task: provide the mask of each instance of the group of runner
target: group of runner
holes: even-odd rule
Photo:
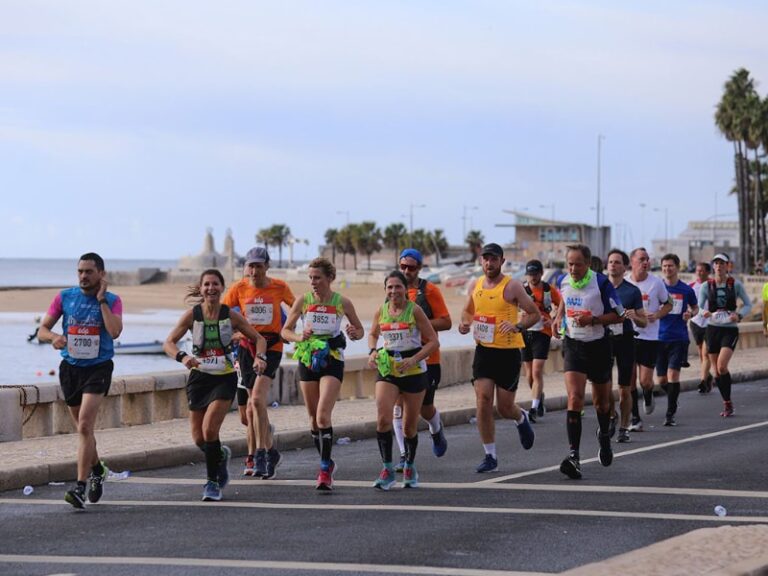
[[[553,286],[544,281],[541,261],[528,261],[524,283],[503,274],[503,248],[492,242],[481,249],[482,276],[470,287],[458,327],[459,334],[472,334],[476,344],[472,368],[479,434],[485,455],[475,470],[482,474],[497,470],[494,405],[500,416],[515,422],[521,444],[527,451],[536,441],[532,422],[544,414],[543,370],[552,338],[562,338],[567,399],[566,421],[568,452],[559,469],[573,480],[581,477],[580,448],[586,384],[589,379],[598,423],[599,461],[606,467],[613,462],[611,442],[618,421],[618,442],[630,442],[629,432],[643,430],[635,381],[641,386],[645,415],[654,412],[654,372],[667,393],[666,427],[676,425],[680,369],[687,365],[688,321],[702,356],[701,394],[711,391],[713,381],[724,399],[723,417],[733,416],[729,363],[738,340],[738,324],[752,309],[742,284],[728,273],[729,256],[717,253],[711,264],[697,266],[697,281],[690,286],[678,279],[680,260],[672,253],[661,258],[663,280],[649,273],[650,260],[644,247],[627,254],[615,248],[607,254],[607,276],[591,268],[593,257],[587,245],[569,245],[566,254],[567,271]],[[364,338],[364,329],[351,301],[331,288],[337,272],[329,259],[317,258],[308,264],[310,290],[296,299],[286,283],[268,275],[269,253],[258,246],[246,254],[243,278],[226,290],[223,275],[216,269],[205,270],[186,296],[192,306],[181,317],[164,344],[164,351],[190,371],[187,392],[192,439],[205,455],[206,471],[203,500],[219,501],[229,480],[230,449],[220,443],[219,431],[236,395],[240,399],[248,444],[244,475],[273,479],[282,457],[274,445],[266,401],[283,354],[283,342],[293,342],[311,437],[319,455],[316,490],[331,491],[338,466],[332,457],[333,437],[332,413],[343,381],[345,341]],[[399,267],[385,278],[383,304],[375,314],[368,336],[368,366],[376,371],[377,441],[383,467],[373,485],[385,491],[393,486],[400,471],[404,488],[418,487],[419,478],[415,463],[420,416],[428,423],[434,456],[442,457],[449,447],[434,399],[441,378],[438,332],[451,329],[452,321],[439,287],[418,277],[424,262],[421,253],[409,247],[400,254]],[[78,260],[79,286],[58,293],[42,322],[39,337],[61,351],[60,383],[79,435],[77,483],[64,497],[75,509],[100,500],[108,470],[97,454],[94,421],[111,382],[113,341],[123,331],[121,298],[108,291],[103,259],[89,252]],[[523,363],[531,390],[531,411],[523,410],[515,401]],[[618,372],[620,415],[615,414],[611,382],[614,361]],[[187,332],[192,332],[192,354],[179,350],[177,344]],[[51,332],[61,316],[63,334]],[[394,440],[399,447],[399,461],[394,459]]]

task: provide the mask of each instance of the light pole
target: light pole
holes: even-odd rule
[[[653,211],[656,212],[664,212],[664,228],[665,246],[664,251],[668,253],[670,250],[668,243],[669,242],[668,229],[668,208],[664,206],[663,210],[660,208],[654,208]]]
[[[644,240],[645,242],[644,233],[644,215],[646,204],[644,203],[639,203],[639,207],[641,208],[641,231],[640,238],[638,243],[640,247],[644,247]]]
[[[466,229],[467,219],[470,218],[470,230],[471,228],[471,216],[467,217],[467,210],[477,210],[480,208],[477,206],[471,206],[463,205],[462,227],[462,244],[466,239],[467,231]]]
[[[427,204],[416,204],[410,203],[410,221],[409,234],[409,238],[411,245],[413,242],[413,222],[414,208],[425,208]]]
[[[548,260],[548,266],[551,267],[554,259],[554,255],[555,231],[556,230],[555,223],[555,203],[549,204],[542,204],[538,206],[541,208],[550,208],[551,214],[550,222],[551,226],[550,237],[550,251]]]
[[[597,244],[597,254],[602,254],[602,233],[600,228],[601,224],[601,208],[600,204],[601,200],[601,148],[602,140],[606,138],[602,134],[598,134],[597,141],[597,190],[596,213],[596,227],[598,243]]]

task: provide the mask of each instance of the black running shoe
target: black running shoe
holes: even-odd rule
[[[663,423],[664,426],[673,427],[677,425],[675,420],[674,415],[667,414],[665,418],[664,425]]]
[[[261,477],[264,479],[270,479],[276,477],[276,468],[280,465],[282,458],[280,453],[276,448],[272,448],[267,451],[266,456],[266,467],[265,474]]]
[[[91,503],[97,503],[101,498],[103,494],[103,485],[107,478],[109,471],[102,460],[100,463],[102,471],[99,475],[92,471],[89,476],[89,480],[88,501]]]
[[[581,479],[582,476],[579,458],[576,452],[572,451],[567,458],[563,460],[560,466],[560,471],[572,479]]]
[[[65,501],[72,505],[75,509],[84,509],[84,505],[86,497],[85,494],[85,487],[76,486],[75,488],[66,492],[64,497]]]
[[[617,442],[620,443],[629,443],[630,439],[629,430],[624,428],[620,428],[618,434]]]
[[[528,418],[530,423],[536,423],[537,415],[537,409],[535,409],[531,408],[528,412]]]

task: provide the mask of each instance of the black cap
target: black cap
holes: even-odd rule
[[[483,246],[482,250],[481,255],[492,255],[500,257],[503,257],[503,250],[500,245],[494,243],[490,243]]]
[[[526,267],[526,273],[529,274],[539,273],[543,273],[543,266],[542,262],[536,259],[534,259],[527,262]]]

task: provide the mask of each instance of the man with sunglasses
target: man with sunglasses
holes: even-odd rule
[[[423,265],[423,257],[420,251],[413,248],[405,248],[400,255],[399,266],[407,281],[408,299],[420,306],[429,320],[435,332],[449,330],[452,325],[451,318],[440,289],[434,284],[418,277]],[[428,423],[433,445],[433,453],[438,457],[442,457],[447,449],[447,443],[439,413],[434,404],[434,397],[441,378],[440,353],[438,348],[427,360],[427,373],[429,385],[422,404],[421,415]],[[402,415],[402,398],[395,405],[393,426],[401,455],[400,462],[396,468],[398,472],[402,471],[405,459],[405,450]]]

